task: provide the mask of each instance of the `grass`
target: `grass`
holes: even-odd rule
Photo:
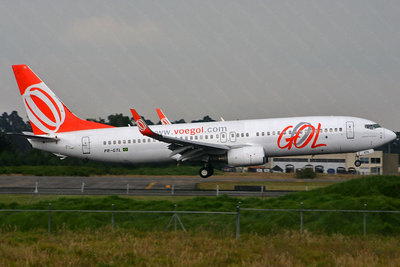
[[[174,209],[174,204],[178,203],[178,210],[211,211],[235,211],[239,200],[242,208],[255,208],[268,209],[272,208],[287,209],[299,208],[302,201],[304,209],[330,209],[363,210],[365,202],[370,210],[400,210],[400,180],[398,176],[377,176],[352,180],[340,183],[306,192],[299,192],[277,198],[234,198],[223,195],[219,197],[201,197],[173,199],[168,197],[157,199],[147,197],[141,198],[111,196],[107,197],[59,197],[52,199],[53,196],[30,204],[23,197],[20,201],[12,202],[9,198],[0,203],[0,209],[47,209],[50,200],[52,204],[52,209],[68,209],[111,210],[111,204],[115,204],[115,210],[139,210],[170,211]],[[317,212],[304,212],[304,228],[315,233],[355,235],[362,234],[363,224],[363,213]],[[241,229],[243,233],[253,233],[261,235],[299,229],[299,212],[259,212],[241,210]],[[65,228],[74,230],[87,229],[97,229],[110,225],[111,217],[110,213],[54,213],[52,217],[53,229]],[[180,218],[189,232],[201,231],[233,233],[235,228],[235,215],[206,215],[180,214]],[[116,227],[150,232],[163,230],[171,219],[171,214],[133,214],[119,213],[114,215]],[[28,231],[47,228],[47,213],[29,212],[24,213],[2,212],[0,219],[0,227],[11,229],[16,226],[23,231]],[[367,214],[367,234],[400,235],[400,214]]]
[[[242,185],[264,186],[265,190],[291,190],[295,191],[308,190],[324,187],[331,185],[338,182],[311,182],[307,181],[297,180],[298,181],[288,182],[273,181],[269,182],[258,181],[240,182],[233,182],[229,181],[225,182],[209,182],[201,183],[197,184],[197,189],[202,190],[216,190],[216,186],[218,185],[220,190],[233,190],[236,185],[244,186]]]
[[[0,266],[7,266],[396,266],[400,266],[399,239],[394,237],[369,236],[365,238],[357,236],[329,235],[319,235],[307,233],[301,236],[295,232],[285,231],[279,234],[270,234],[266,236],[261,236],[252,234],[242,235],[239,241],[235,240],[232,236],[219,235],[212,232],[202,231],[189,233],[177,232],[144,232],[121,229],[112,232],[110,228],[103,228],[95,230],[77,231],[72,232],[65,230],[49,235],[42,231],[19,232],[17,231],[0,233],[2,237],[0,241]]]

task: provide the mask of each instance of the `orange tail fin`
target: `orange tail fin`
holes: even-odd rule
[[[32,128],[35,135],[47,134],[65,132],[104,128],[110,128],[111,126],[81,119],[72,113],[58,98],[36,74],[26,65],[14,65],[12,66],[17,83],[19,87]]]

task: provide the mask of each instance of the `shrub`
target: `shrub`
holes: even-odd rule
[[[296,172],[296,178],[301,179],[312,179],[316,177],[318,175],[310,168],[306,168]]]

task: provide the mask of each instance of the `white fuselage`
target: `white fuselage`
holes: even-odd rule
[[[163,135],[207,143],[222,144],[230,147],[251,146],[262,146],[266,157],[277,156],[337,153],[353,152],[365,150],[380,146],[389,141],[389,135],[385,141],[385,136],[392,132],[381,127],[370,127],[376,123],[368,120],[354,117],[321,116],[319,117],[302,117],[212,122],[164,125],[154,125],[150,126],[153,131]],[[114,128],[87,130],[60,133],[53,135],[61,140],[57,142],[43,142],[31,140],[32,147],[62,155],[99,161],[129,163],[144,163],[174,161],[167,144],[142,135],[136,127],[119,127]],[[298,132],[303,127],[302,133]]]

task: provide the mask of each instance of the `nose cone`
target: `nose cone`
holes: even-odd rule
[[[386,129],[384,129],[385,142],[390,142],[397,138],[397,136],[393,131]]]

